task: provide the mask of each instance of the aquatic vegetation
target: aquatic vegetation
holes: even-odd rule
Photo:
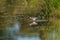
[[[42,40],[59,40],[60,38],[59,39],[60,35],[59,32],[60,32],[59,28],[60,30],[60,0],[0,0],[0,29],[5,29],[7,27],[12,23],[21,22],[21,26],[20,33],[25,33],[23,34],[27,33],[25,34],[32,33],[37,33],[41,35],[39,35],[41,39]],[[32,26],[28,25],[32,22],[36,22],[38,20],[48,20],[48,22],[42,22],[44,23],[40,22],[42,23],[38,22],[36,23],[39,25],[34,25]],[[30,17],[37,17],[37,19],[35,20],[31,20]],[[6,32],[4,30],[3,31]],[[2,33],[4,32],[0,32]]]

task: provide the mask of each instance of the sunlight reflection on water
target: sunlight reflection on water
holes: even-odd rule
[[[19,36],[18,35],[17,40],[40,40],[40,38],[38,37],[21,37]]]

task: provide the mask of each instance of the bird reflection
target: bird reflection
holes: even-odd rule
[[[32,37],[26,36],[22,37],[19,33],[21,32],[19,31],[21,26],[19,23],[13,23],[15,24],[11,24],[8,28],[7,26],[6,31],[7,34],[5,34],[9,37],[6,39],[11,40],[40,40],[40,37],[36,36],[30,36]],[[18,34],[18,35],[17,36],[17,34]]]

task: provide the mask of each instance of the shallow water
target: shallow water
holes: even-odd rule
[[[20,31],[21,24],[19,27],[19,23],[14,23],[16,24],[11,25],[12,27],[9,26],[9,27],[6,28],[6,34],[9,38],[10,36],[10,39],[6,38],[9,40],[41,40],[39,36],[32,36],[34,35],[30,36],[29,35],[27,36],[28,35],[24,36],[23,34],[23,36],[18,33],[20,33],[19,29]]]

